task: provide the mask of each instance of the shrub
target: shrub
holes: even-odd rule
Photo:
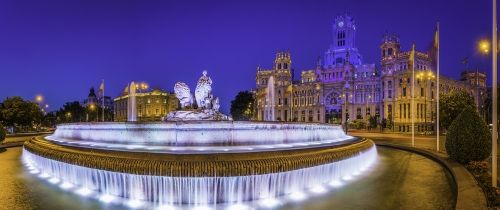
[[[357,120],[359,119],[351,121],[348,123],[349,127],[349,128],[356,129],[362,129],[366,128],[366,122],[362,121],[364,120]]]
[[[3,126],[4,125],[0,124],[0,143],[2,143],[6,137],[7,131]]]
[[[489,157],[491,149],[491,134],[485,122],[473,108],[466,108],[458,115],[449,127],[445,145],[448,155],[453,159],[460,163],[468,163],[471,161],[480,161]]]

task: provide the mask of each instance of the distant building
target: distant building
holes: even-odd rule
[[[99,101],[98,102],[97,94],[96,96],[95,91],[93,87],[91,87],[91,88],[88,95],[86,99],[84,99],[83,104],[86,107],[91,106],[89,105],[93,104],[97,105]]]
[[[87,98],[83,100],[83,106],[88,107],[92,104],[93,104],[99,107],[102,107],[103,105],[104,104],[104,108],[108,110],[113,111],[114,106],[113,105],[113,101],[111,97],[109,96],[101,96],[96,95],[95,91],[93,87],[91,87]],[[104,103],[103,102],[104,99]]]
[[[178,109],[179,104],[178,100],[173,93],[169,93],[158,89],[154,89],[148,92],[147,90],[143,92],[140,91],[136,93],[137,115],[137,121],[159,121],[171,111]],[[128,87],[126,87],[121,96],[114,99],[114,121],[127,121],[127,116],[128,109],[127,107],[129,94],[128,93]]]
[[[375,64],[363,64],[361,55],[355,45],[356,24],[353,18],[347,15],[336,17],[333,27],[333,43],[325,53],[323,59],[319,59],[315,68],[302,71],[300,80],[293,80],[292,58],[290,52],[277,52],[272,69],[263,69],[258,65],[256,75],[256,120],[287,121],[314,122],[343,124],[358,120],[368,122],[369,117],[376,117],[379,123],[384,119],[390,122],[394,131],[405,132],[411,132],[411,115],[415,114],[415,132],[435,131],[436,107],[436,80],[435,63],[430,52],[414,51],[414,60],[410,59],[412,51],[401,51],[399,37],[392,35],[385,35],[380,46],[381,54],[380,69],[376,68]],[[465,90],[475,98],[478,107],[483,107],[486,96],[486,75],[478,71],[464,71],[461,76],[461,80],[456,80],[440,76],[440,91],[444,93],[455,90]],[[411,86],[413,65],[415,72],[415,107],[411,109]],[[268,93],[269,79],[272,75],[274,80],[274,96],[270,97]]]

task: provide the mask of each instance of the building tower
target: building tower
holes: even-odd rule
[[[381,53],[381,60],[382,70],[385,74],[388,69],[389,71],[388,64],[392,63],[393,59],[395,59],[398,54],[399,54],[400,50],[400,43],[399,38],[397,35],[391,34],[385,34],[382,40],[382,44],[380,45]]]
[[[333,42],[330,47],[325,53],[324,64],[324,68],[332,67],[337,65],[340,66],[344,65],[346,57],[346,54],[349,54],[349,58],[348,62],[354,65],[362,65],[362,57],[359,53],[355,45],[356,25],[354,20],[351,16],[347,15],[340,15],[342,16],[337,16],[332,27],[333,31]]]
[[[284,52],[277,52],[274,64],[275,80],[276,85],[281,86],[291,85],[293,78],[293,74],[291,66],[291,57],[290,52],[286,52],[282,51]]]

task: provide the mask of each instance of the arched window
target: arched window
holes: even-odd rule
[[[281,63],[279,63],[277,69],[281,69]]]
[[[389,56],[393,55],[393,49],[392,48],[388,48],[388,54]]]
[[[284,63],[284,69],[288,69],[288,67],[287,63]]]

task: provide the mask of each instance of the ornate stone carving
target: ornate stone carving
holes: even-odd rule
[[[174,91],[176,96],[179,100],[181,105],[181,108],[191,107],[193,102],[193,97],[188,86],[188,85],[183,82],[177,82],[174,86]]]
[[[164,119],[168,121],[201,120],[232,120],[231,117],[225,115],[219,112],[220,105],[218,97],[213,96],[212,91],[212,79],[208,76],[207,71],[203,71],[202,75],[199,79],[195,91],[195,99],[199,109],[192,109],[193,98],[189,88],[184,82],[177,82],[174,87],[175,93],[181,104],[181,108],[182,110],[170,112]]]
[[[203,108],[207,109],[211,108],[210,106],[211,100],[210,100],[212,88],[211,85],[212,85],[212,81],[210,77],[208,76],[207,75],[207,71],[203,71],[203,75],[199,78],[195,91],[195,95],[197,104],[199,108],[203,109]]]

